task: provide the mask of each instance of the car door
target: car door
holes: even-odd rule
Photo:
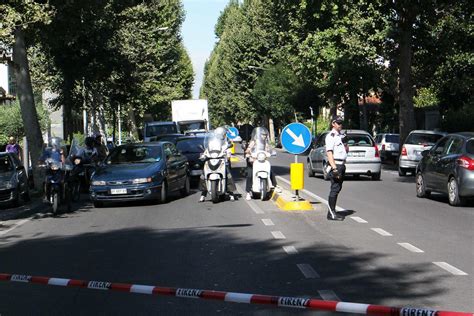
[[[176,166],[176,181],[177,189],[179,189],[183,187],[185,181],[188,174],[188,160],[185,155],[184,155],[178,150],[174,144],[172,144],[171,147],[171,151],[174,158],[174,163]]]
[[[179,163],[177,159],[176,155],[173,154],[173,149],[174,145],[170,143],[164,143],[163,145],[163,149],[166,161],[167,176],[168,186],[169,190],[172,191],[176,190],[177,186],[178,174],[178,167]]]
[[[426,160],[425,171],[424,170],[425,182],[428,188],[432,188],[436,190],[439,190],[441,186],[441,182],[440,167],[441,158],[444,154],[446,150],[447,145],[451,137],[447,136],[438,141],[433,147],[430,151],[428,156]]]
[[[456,162],[460,155],[463,147],[464,141],[461,137],[457,136],[451,136],[446,146],[446,148],[440,159],[438,166],[437,175],[439,177],[438,182],[443,191],[447,191],[447,185],[450,175],[454,173]]]
[[[313,151],[313,155],[312,159],[313,167],[314,168],[316,172],[322,173],[323,167],[323,163],[326,159],[325,146],[325,139],[327,135],[327,133],[323,133],[318,139],[316,143],[315,147]]]

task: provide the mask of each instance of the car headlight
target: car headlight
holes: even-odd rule
[[[258,152],[257,159],[258,161],[262,162],[266,160],[266,154],[262,152],[260,152],[259,154]]]
[[[135,184],[139,184],[148,183],[152,182],[152,178],[150,177],[146,178],[141,178],[135,179],[132,181],[134,185]]]
[[[4,189],[9,189],[13,188],[13,184],[12,181],[6,181],[1,187]]]
[[[91,185],[92,184],[94,186],[102,186],[106,185],[106,181],[92,181]]]

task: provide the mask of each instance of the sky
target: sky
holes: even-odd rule
[[[204,67],[206,61],[209,57],[212,50],[217,40],[214,31],[215,25],[220,14],[224,9],[229,0],[183,0],[185,14],[185,20],[182,26],[182,35],[183,41],[192,62],[195,75],[193,90],[193,98],[196,99],[199,97],[199,91],[202,84]]]

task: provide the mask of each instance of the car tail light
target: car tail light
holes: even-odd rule
[[[461,156],[461,157],[457,159],[457,165],[461,167],[470,170],[474,170],[474,159],[472,159],[469,157],[465,156]]]
[[[374,146],[375,152],[375,157],[379,157],[379,151],[377,146],[376,145]]]
[[[401,155],[403,156],[407,156],[407,151],[405,146],[402,147]]]

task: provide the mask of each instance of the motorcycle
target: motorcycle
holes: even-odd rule
[[[72,168],[71,164],[64,164],[60,161],[50,158],[46,158],[44,165],[39,166],[46,169],[46,173],[44,186],[45,190],[45,200],[51,205],[54,216],[56,215],[60,206],[65,204],[68,212],[71,210],[71,188],[68,183],[67,179]]]
[[[274,150],[270,145],[268,138],[268,131],[262,127],[258,127],[253,130],[252,135],[252,140],[254,143],[250,153],[251,160],[253,160],[253,164],[252,168],[253,172],[252,177],[252,192],[255,194],[259,194],[262,201],[267,199],[270,191],[274,184],[272,183],[270,175],[271,171],[271,164],[268,159],[276,154]]]
[[[204,151],[201,158],[205,161],[203,171],[207,189],[210,193],[212,202],[216,203],[225,196],[227,185],[227,176],[228,160],[227,151],[228,145],[224,138],[212,132],[206,136],[204,143]]]

